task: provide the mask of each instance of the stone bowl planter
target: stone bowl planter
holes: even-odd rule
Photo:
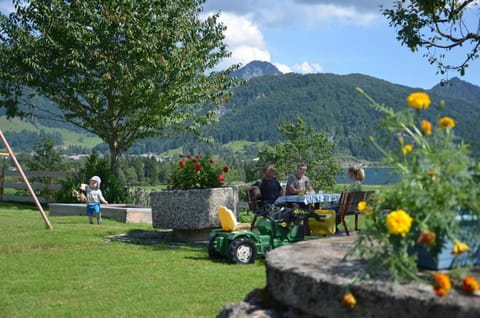
[[[208,240],[208,234],[212,229],[221,227],[217,214],[218,207],[223,205],[232,210],[237,217],[238,215],[238,187],[222,187],[220,188],[181,190],[170,190],[152,191],[150,197],[152,212],[152,224],[154,228],[171,229],[177,237],[193,240]]]

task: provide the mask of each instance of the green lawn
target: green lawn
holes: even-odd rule
[[[195,317],[214,317],[224,303],[241,301],[249,291],[265,287],[265,272],[263,259],[252,265],[243,266],[209,261],[205,245],[174,244],[168,240],[152,245],[104,240],[107,236],[138,231],[159,232],[146,225],[124,224],[108,220],[102,225],[89,225],[85,217],[48,217],[54,228],[48,231],[38,211],[34,206],[0,202],[0,316],[5,317]]]

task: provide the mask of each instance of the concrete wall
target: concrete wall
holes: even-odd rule
[[[102,205],[101,209],[102,217],[112,219],[124,223],[143,223],[152,224],[152,217],[151,208],[140,207],[122,204],[111,204],[107,205]],[[49,203],[49,216],[63,216],[86,215],[86,204],[75,204],[53,203]]]

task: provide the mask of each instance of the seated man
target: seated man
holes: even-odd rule
[[[277,198],[283,194],[283,189],[279,182],[275,176],[275,171],[273,165],[266,165],[263,170],[263,177],[260,183],[256,186],[259,191],[256,191],[257,199],[261,200],[263,204],[269,203],[270,204],[274,203]]]

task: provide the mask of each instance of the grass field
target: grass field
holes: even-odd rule
[[[66,146],[76,145],[91,148],[103,142],[99,137],[93,136],[89,136],[86,134],[82,134],[71,131],[67,129],[46,127],[40,126],[41,129],[45,129],[45,131],[51,133],[58,132],[62,136],[65,147]],[[39,132],[39,127],[37,127],[32,124],[17,118],[7,120],[5,116],[0,116],[0,125],[3,131],[21,132],[23,130]]]
[[[226,303],[241,301],[249,291],[265,287],[265,272],[263,260],[258,260],[254,265],[242,266],[209,261],[206,246],[174,243],[167,240],[152,245],[105,240],[110,236],[125,233],[139,233],[162,234],[147,225],[125,224],[107,220],[101,225],[89,225],[85,217],[48,217],[54,228],[48,231],[37,209],[31,205],[9,204],[2,202],[0,208],[0,313],[1,317],[191,317],[215,317],[219,309]]]

